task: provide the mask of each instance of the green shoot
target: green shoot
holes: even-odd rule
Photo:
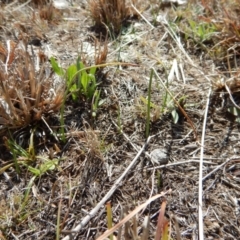
[[[146,126],[146,138],[150,137],[149,136],[150,128],[150,117],[151,101],[151,92],[152,82],[153,74],[153,70],[151,69],[149,84],[148,91],[148,98],[147,111]]]
[[[72,97],[73,100],[76,101],[83,95],[85,97],[89,100],[93,98],[97,85],[95,76],[97,68],[96,66],[86,67],[82,61],[78,57],[76,64],[70,65],[64,73],[64,71],[57,63],[53,57],[51,59],[51,63],[52,67],[56,74],[57,74],[61,77],[63,77],[66,79],[67,89],[67,94],[70,93]]]
[[[188,22],[191,29],[190,28],[189,32],[193,33],[193,37],[195,41],[202,43],[207,40],[211,38],[212,36],[216,31],[216,29],[214,25],[209,23],[203,23],[205,22],[199,23],[193,20],[189,19]]]
[[[104,103],[102,102],[101,102],[99,101],[100,97],[100,95],[101,91],[97,90],[96,90],[93,97],[92,104],[92,117],[96,117],[97,110],[100,104]]]
[[[27,165],[26,165],[29,171],[35,175],[36,177],[40,177],[48,171],[50,170],[54,170],[58,164],[59,160],[57,159],[52,159],[52,160],[41,157],[38,156],[37,158],[42,160],[45,161],[38,166],[39,167],[34,167]]]
[[[27,186],[26,189],[24,196],[23,203],[21,204],[21,208],[20,212],[24,209],[27,204],[29,198],[29,194],[32,187],[36,178],[37,177],[33,176]]]

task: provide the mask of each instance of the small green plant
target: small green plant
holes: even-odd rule
[[[2,173],[8,169],[9,168],[14,166],[17,173],[20,174],[20,165],[24,165],[27,166],[31,163],[35,162],[36,158],[34,146],[33,142],[33,138],[34,132],[32,131],[30,138],[28,151],[26,150],[14,141],[12,137],[9,140],[6,136],[5,139],[5,146],[9,151],[12,154],[13,158],[12,162],[11,162],[0,169],[0,173]],[[8,134],[11,136],[11,133]]]
[[[150,114],[151,98],[151,92],[152,82],[153,74],[153,70],[151,70],[149,83],[148,94],[147,107],[147,111],[146,126],[146,138],[148,138],[150,133]]]
[[[92,110],[92,116],[95,118],[98,107],[102,102],[100,100],[100,92],[97,88],[98,84],[96,78],[96,76],[97,66],[86,67],[83,62],[78,57],[76,64],[72,64],[65,70],[61,67],[58,64],[54,58],[51,58],[51,64],[53,69],[55,73],[62,77],[66,79],[66,83],[67,87],[66,96],[71,95],[72,99],[76,102],[83,99],[84,98],[93,104],[91,104]]]
[[[178,108],[175,104],[175,103],[171,96],[170,96],[167,92],[165,96],[164,96],[162,105],[160,106],[150,100],[149,95],[147,99],[142,96],[140,96],[140,100],[137,104],[136,106],[141,117],[146,117],[146,136],[149,135],[150,121],[154,122],[158,120],[160,116],[167,113],[171,113],[172,119],[174,124],[176,124],[177,123],[179,119]],[[185,95],[178,100],[178,104],[183,104],[184,106],[185,99]],[[147,107],[147,110],[144,109]]]
[[[172,119],[175,125],[177,123],[179,119],[179,115],[177,109],[178,109],[178,105],[177,107],[176,104],[173,99],[172,96],[171,97],[167,91],[164,99],[162,109],[161,111],[162,113],[171,112]],[[183,96],[177,101],[180,106],[184,107],[186,96]]]
[[[188,19],[188,21],[190,28],[190,29],[186,31],[190,33],[186,35],[192,35],[193,39],[197,42],[202,43],[204,43],[204,41],[209,40],[216,32],[216,28],[213,24],[209,23],[203,22],[200,23],[190,19]]]
[[[18,144],[11,138],[12,139],[6,139],[5,141],[5,145],[8,150],[9,150],[13,157],[13,161],[9,164],[0,169],[0,174],[7,170],[9,168],[14,166],[19,175],[20,173],[20,166],[24,166],[36,177],[40,177],[44,174],[49,170],[54,170],[59,161],[58,159],[48,159],[48,158],[36,155],[34,145],[33,139],[34,135],[34,131],[33,130],[30,136],[29,145],[29,146],[27,150],[26,150]],[[34,167],[31,165],[35,165]]]
[[[74,71],[71,73],[77,76],[75,77],[77,78],[74,84],[72,86],[72,80],[75,80],[73,79],[67,79],[67,85],[71,87],[71,86],[77,89],[76,95],[74,95],[73,94],[73,99],[74,98],[78,97],[78,93],[81,97],[81,94],[85,95],[87,98],[88,99],[92,99],[95,93],[97,86],[96,78],[95,76],[97,68],[94,66],[92,66],[89,70],[89,71],[85,69],[86,67],[82,61],[80,61],[80,57],[79,59],[78,57],[76,66],[77,66],[76,72]],[[73,93],[74,94],[74,91],[72,91]]]
[[[77,63],[69,66],[65,72],[64,69],[60,67],[53,57],[51,59],[51,64],[53,69],[55,73],[62,77],[66,78],[67,90],[67,94],[70,93],[74,101],[78,101],[81,97],[85,97],[89,100],[90,100],[92,99],[95,93],[97,86],[96,78],[95,76],[97,68],[94,66],[90,67],[86,67],[82,61],[81,62],[79,57],[77,60]]]

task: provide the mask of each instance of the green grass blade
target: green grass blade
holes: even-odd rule
[[[146,126],[146,138],[150,137],[149,136],[150,130],[150,118],[151,102],[151,92],[152,82],[153,74],[153,70],[151,69],[149,84],[148,91],[148,98],[147,111]]]

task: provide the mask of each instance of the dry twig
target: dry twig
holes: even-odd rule
[[[82,220],[80,224],[79,224],[74,228],[72,229],[72,233],[62,239],[65,240],[70,240],[73,235],[74,234],[80,231],[96,214],[107,200],[109,199],[119,186],[123,179],[126,177],[130,170],[136,163],[138,159],[148,144],[152,137],[153,136],[149,136],[146,142],[139,151],[135,158],[133,159],[129,165],[118,179],[117,179],[112,187],[102,199],[96,206],[95,208],[91,210],[87,216]]]

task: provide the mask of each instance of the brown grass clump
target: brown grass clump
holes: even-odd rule
[[[108,52],[108,45],[106,39],[105,41],[103,45],[103,46],[102,48],[100,43],[96,38],[95,40],[95,65],[103,64],[106,63]]]
[[[208,1],[202,0],[202,5],[205,10],[205,14],[199,18],[208,23],[214,23],[215,26],[218,33],[217,36],[217,40],[215,45],[211,51],[221,56],[226,59],[230,54],[236,56],[240,57],[240,49],[239,45],[240,37],[240,21],[239,17],[240,11],[240,5],[238,0],[234,0],[228,1],[224,0],[218,1]]]
[[[121,30],[122,26],[129,18],[133,13],[133,11],[131,7],[126,3],[126,0],[90,0],[89,3],[90,14],[95,23],[96,30],[97,29],[101,31],[102,30],[109,31],[112,33],[118,34]]]
[[[61,17],[61,12],[52,5],[48,5],[50,6],[42,6],[39,10],[39,15],[40,19],[48,21],[48,22],[56,24],[60,22],[59,21]]]
[[[33,122],[41,119],[43,115],[48,115],[54,112],[58,111],[63,101],[63,90],[59,89],[54,89],[53,84],[49,81],[49,77],[46,72],[46,65],[43,64],[39,72],[35,68],[34,60],[27,51],[21,49],[17,43],[12,42],[10,45],[11,47],[10,54],[2,43],[0,46],[0,56],[1,54],[0,63],[0,121],[1,129],[12,128],[14,129],[26,126]]]
[[[49,3],[51,1],[47,0],[32,0],[33,3],[39,6],[40,5],[45,5]]]

